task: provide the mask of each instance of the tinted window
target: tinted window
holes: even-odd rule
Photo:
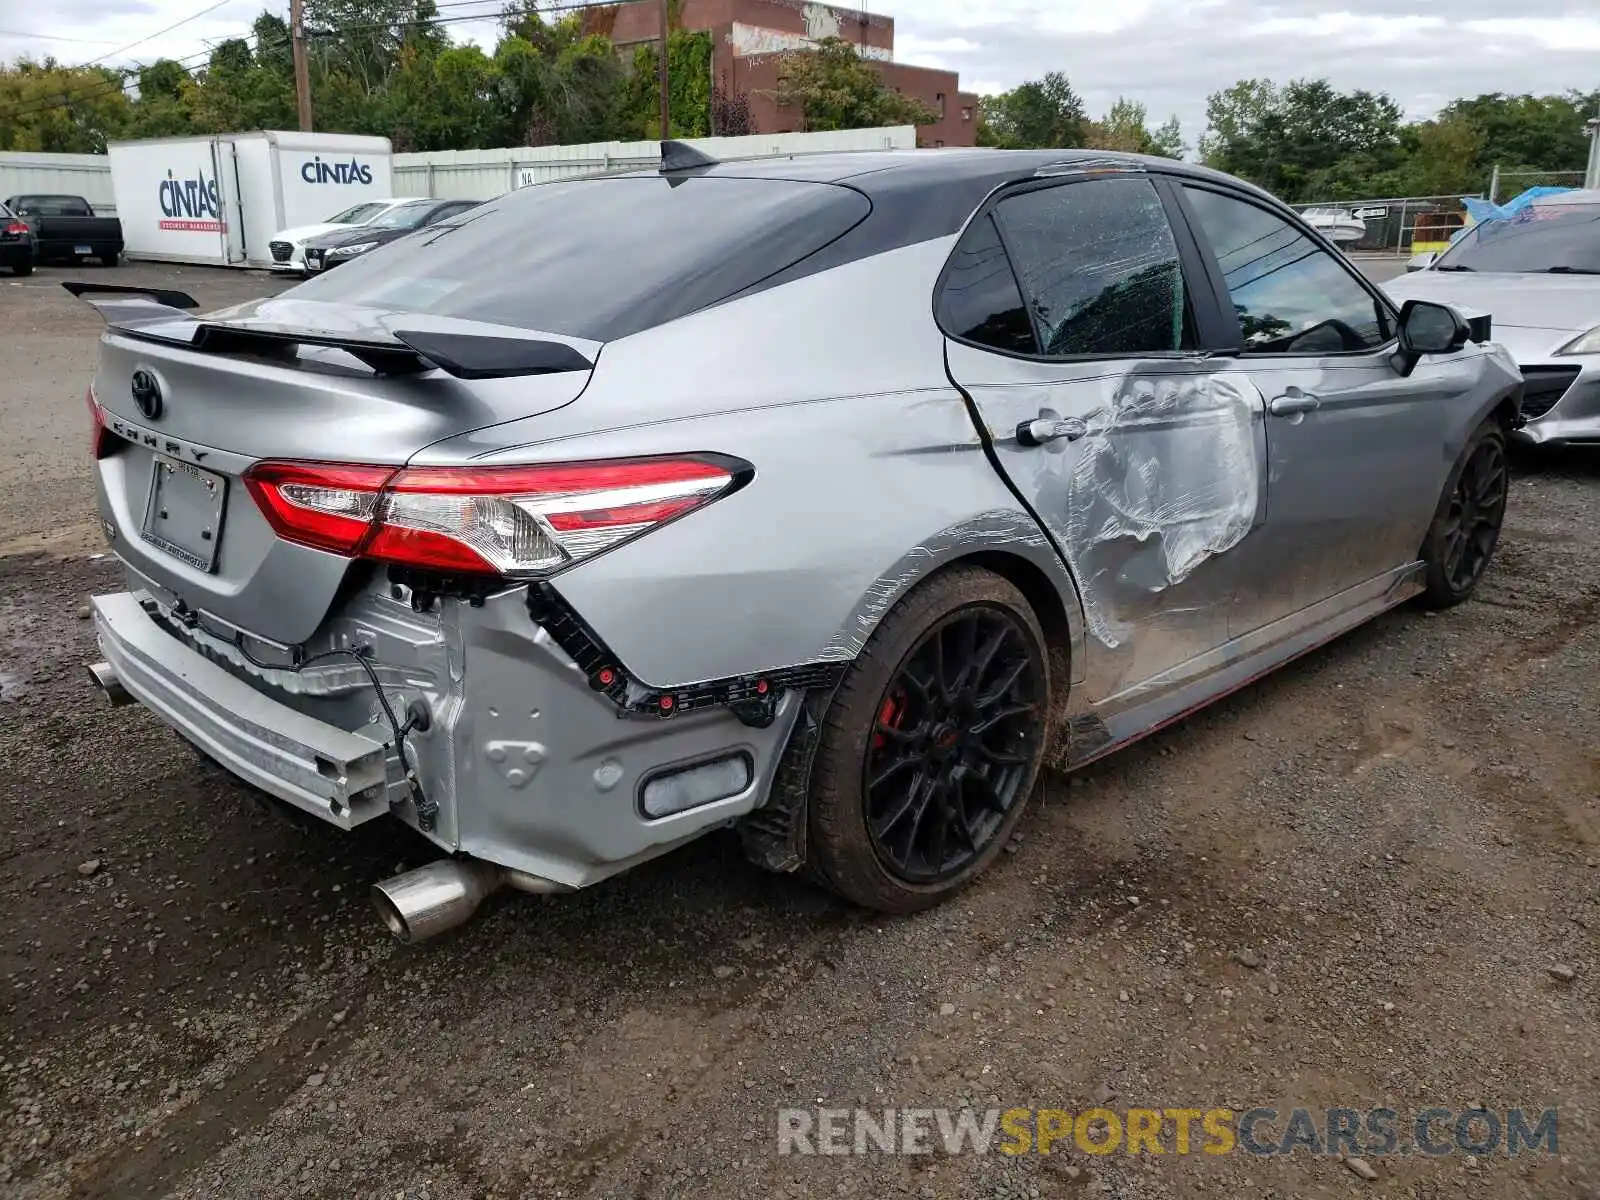
[[[1013,272],[991,217],[986,215],[968,227],[952,256],[939,298],[939,322],[953,336],[1009,352],[1031,354],[1038,352],[1034,331]]]
[[[370,218],[383,210],[384,204],[367,202],[352,207],[329,218],[327,223],[340,224],[358,224]]]
[[[1391,338],[1389,314],[1338,259],[1280,217],[1249,203],[1211,191],[1185,187],[1189,203],[1218,260],[1229,295],[1240,322],[1245,350],[1257,353],[1324,353],[1365,350],[1381,346]]]
[[[399,205],[389,209],[380,215],[366,222],[364,227],[377,228],[414,228],[420,226],[434,209],[434,204],[425,201]]]
[[[1600,204],[1551,204],[1526,207],[1508,219],[1475,223],[1439,261],[1439,269],[1456,268],[1487,272],[1545,272],[1563,270],[1581,273],[1600,272]]]
[[[1046,355],[1098,354],[1115,355],[1179,350],[1185,341],[1183,280],[1176,247],[1160,198],[1151,182],[1143,178],[1115,178],[1044,188],[1005,199],[995,213],[1012,252],[1013,264],[1028,302],[1041,346]]]
[[[655,175],[564,181],[520,189],[479,206],[449,225],[377,250],[295,289],[296,296],[485,321],[606,341],[681,317],[729,297],[821,248],[863,219],[872,206],[860,192],[833,185],[712,175],[670,179]]]

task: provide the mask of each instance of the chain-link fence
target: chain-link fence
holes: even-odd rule
[[[1465,214],[1460,195],[1391,197],[1302,203],[1294,205],[1309,221],[1347,251],[1402,254],[1424,249],[1437,249],[1448,243],[1449,237],[1465,224]]]
[[[1497,165],[1494,169],[1489,186],[1488,199],[1492,204],[1515,196],[1532,187],[1551,187],[1580,188],[1584,185],[1585,171],[1536,171],[1532,170],[1502,171]]]

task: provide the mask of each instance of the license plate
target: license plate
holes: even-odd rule
[[[92,246],[84,245],[79,245],[74,247],[74,253],[80,255],[88,256],[93,254]]]
[[[140,537],[191,566],[208,573],[215,570],[225,504],[227,478],[182,461],[156,454],[154,461],[152,483]]]

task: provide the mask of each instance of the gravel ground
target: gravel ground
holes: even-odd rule
[[[1074,779],[1047,778],[1014,852],[958,902],[908,920],[876,920],[746,864],[732,838],[713,838],[586,893],[549,900],[507,895],[455,936],[409,949],[383,935],[363,896],[370,881],[430,856],[405,830],[365,828],[355,837],[275,817],[137,708],[103,710],[81,675],[93,652],[82,601],[117,584],[92,525],[81,401],[99,325],[42,275],[0,289],[1,428],[10,445],[0,480],[0,713],[4,935],[0,940],[0,1194],[13,1197],[387,1198],[961,1196],[1591,1197],[1600,1195],[1595,1099],[1600,1093],[1600,722],[1593,686],[1600,660],[1600,456],[1562,455],[1520,464],[1505,541],[1477,599],[1445,615],[1400,610]],[[1371,1158],[1371,1182],[1335,1159],[1111,1155],[779,1157],[773,1135],[779,1106],[961,1105],[1465,1109],[1559,1108],[1560,1154]],[[127,267],[116,281],[158,276],[218,305],[274,285],[256,275]]]

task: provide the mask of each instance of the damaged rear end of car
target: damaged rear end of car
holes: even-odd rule
[[[489,285],[467,303],[426,303],[451,291],[450,225],[438,226],[406,265],[380,255],[288,294],[197,319],[182,294],[74,286],[107,320],[99,369],[87,396],[102,529],[127,570],[127,590],[92,601],[102,658],[90,672],[109,698],[139,700],[204,753],[250,785],[343,829],[392,813],[453,856],[376,887],[373,901],[398,936],[420,939],[464,921],[487,893],[504,884],[535,892],[581,888],[750,810],[765,791],[800,705],[780,675],[732,677],[652,689],[627,675],[550,582],[556,575],[737,493],[754,476],[752,463],[690,439],[665,452],[582,455],[531,445],[505,454],[505,437],[580,399],[608,340],[671,314],[610,311],[602,294],[573,325],[596,329],[598,338],[534,327]],[[766,255],[761,274],[817,244],[815,231]],[[701,283],[722,294],[754,282],[746,270]],[[676,302],[691,307],[722,297],[690,290]],[[860,219],[852,192],[848,198],[834,225]]]

